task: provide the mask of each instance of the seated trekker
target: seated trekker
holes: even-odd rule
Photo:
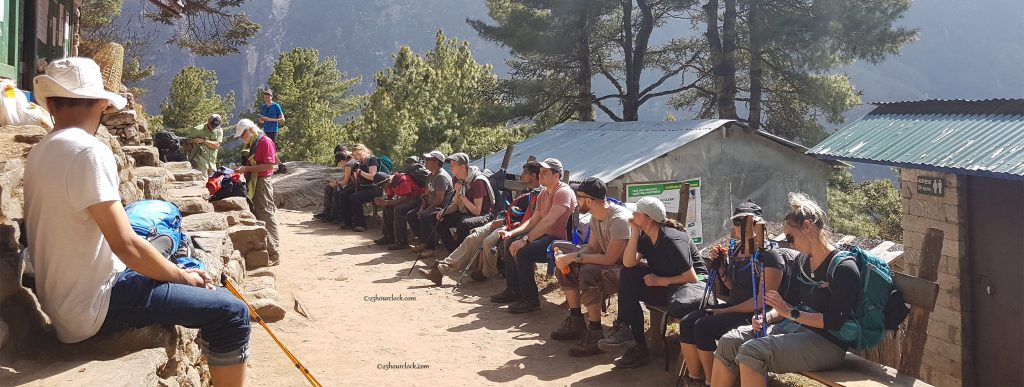
[[[608,201],[606,184],[598,178],[587,178],[574,188],[580,214],[590,214],[590,226],[591,234],[587,244],[578,249],[570,244],[555,243],[562,254],[555,256],[556,277],[569,305],[569,314],[558,329],[551,334],[553,340],[569,340],[580,339],[579,343],[570,348],[569,355],[575,357],[590,356],[604,352],[598,346],[598,340],[604,339],[601,318],[603,297],[615,294],[619,287],[618,279],[624,250],[631,234],[629,220],[633,214],[625,207]],[[587,306],[587,319],[582,315],[582,306]],[[563,271],[567,266],[572,270],[567,277]]]
[[[441,260],[429,271],[421,269],[422,273],[436,285],[440,286],[444,275],[461,270],[473,259],[476,254],[480,254],[477,264],[478,268],[471,273],[471,277],[476,280],[481,280],[492,277],[497,273],[497,263],[499,252],[498,245],[501,241],[497,232],[504,230],[510,230],[520,222],[528,220],[532,214],[535,207],[539,184],[538,175],[540,168],[539,163],[532,161],[524,165],[520,180],[529,190],[512,201],[512,205],[506,214],[488,224],[475,228],[465,240],[447,257]]]
[[[422,258],[433,258],[437,240],[435,231],[438,220],[437,215],[443,211],[454,195],[454,189],[451,176],[442,168],[446,157],[439,151],[435,150],[423,155],[425,166],[430,173],[424,198],[416,210],[407,213],[407,222],[417,235],[420,245],[413,247],[412,252],[419,253]]]
[[[46,74],[34,78],[36,97],[54,118],[54,128],[33,147],[28,155],[24,173],[25,218],[29,253],[36,276],[36,292],[41,308],[49,318],[58,339],[64,343],[77,343],[92,337],[158,324],[166,326],[178,325],[199,330],[201,350],[215,386],[239,386],[244,384],[249,354],[250,317],[247,305],[220,286],[203,270],[179,268],[133,230],[121,201],[117,163],[111,149],[96,137],[102,113],[109,105],[122,110],[128,101],[120,95],[106,91],[99,66],[92,59],[73,57],[53,61],[46,68]],[[120,380],[117,384],[134,384],[134,381]]]
[[[383,194],[377,174],[380,163],[379,159],[373,155],[369,148],[362,144],[357,144],[353,147],[352,154],[353,158],[358,162],[353,170],[352,184],[356,187],[350,194],[342,195],[341,212],[341,219],[343,223],[340,228],[361,232],[366,230],[366,221],[362,206]]]
[[[711,382],[712,386],[733,386],[738,381],[744,386],[764,386],[766,372],[785,373],[826,370],[839,366],[845,357],[848,346],[831,334],[829,330],[838,330],[852,318],[856,303],[861,294],[861,274],[854,259],[845,259],[848,255],[831,244],[828,239],[826,214],[817,203],[802,193],[789,193],[789,203],[792,209],[784,218],[783,229],[789,245],[809,258],[798,260],[793,275],[799,280],[790,282],[787,297],[797,304],[792,306],[777,290],[768,290],[765,296],[767,305],[773,308],[767,315],[768,337],[756,338],[756,334],[762,327],[762,320],[755,315],[751,325],[738,328],[727,333],[719,340]],[[841,259],[830,276],[829,267],[834,259]]]
[[[383,208],[383,214],[382,237],[373,242],[377,245],[385,245],[394,244],[397,239],[404,242],[406,234],[404,229],[406,228],[405,216],[414,206],[418,206],[420,197],[426,188],[421,186],[414,179],[412,173],[420,166],[418,157],[413,156],[406,158],[402,172],[397,172],[390,176],[385,184],[385,195],[374,199],[374,203]],[[402,227],[401,238],[396,239],[397,229]],[[402,217],[396,218],[396,213],[401,213]],[[396,222],[396,219],[401,219],[401,222]]]
[[[494,204],[493,191],[488,179],[477,167],[469,165],[469,157],[464,153],[455,153],[448,157],[455,180],[454,185],[454,195],[452,200],[442,213],[437,215],[438,220],[436,234],[449,252],[453,252],[469,234],[471,230],[489,223],[493,216],[491,209]],[[455,236],[451,231],[452,227],[456,229]]]
[[[336,180],[330,179],[324,187],[323,212],[314,215],[314,219],[331,222],[337,220],[337,216],[332,213],[334,200],[337,194],[344,188],[349,176],[351,175],[352,158],[351,153],[346,147],[338,145],[335,149],[334,158],[337,167],[341,168],[343,172],[340,179]]]
[[[643,197],[636,204],[636,209],[629,221],[630,237],[623,254],[622,263],[624,267],[620,272],[618,294],[618,321],[609,336],[598,343],[601,349],[608,351],[626,349],[624,355],[615,361],[616,369],[634,368],[649,362],[651,358],[644,333],[644,317],[640,302],[661,306],[667,305],[677,292],[688,293],[683,285],[692,284],[696,287],[700,276],[706,275],[707,271],[689,235],[680,223],[667,217],[664,204],[656,198]]]
[[[561,177],[564,172],[561,162],[553,158],[549,158],[540,163],[541,169],[539,176],[540,182],[544,188],[539,195],[536,211],[530,219],[514,229],[507,231],[499,231],[499,236],[506,240],[517,238],[509,244],[509,252],[514,262],[505,266],[507,288],[500,293],[491,297],[491,302],[502,303],[516,302],[508,307],[509,313],[523,313],[540,310],[539,290],[534,276],[535,264],[548,261],[547,250],[553,241],[566,239],[566,225],[577,202],[572,190],[567,184],[561,181]]]
[[[710,255],[711,267],[717,267],[718,280],[729,290],[730,301],[724,305],[710,306],[704,310],[698,310],[688,314],[679,321],[681,349],[689,375],[683,375],[693,381],[710,381],[713,373],[714,353],[717,348],[716,342],[724,333],[749,323],[754,311],[753,286],[750,260],[746,258],[727,262],[726,254],[717,249],[711,249]],[[769,243],[760,258],[765,262],[766,289],[778,290],[786,277],[786,265],[783,255]],[[742,240],[741,231],[744,219],[748,216],[753,216],[756,221],[761,221],[762,209],[755,203],[748,201],[736,206],[732,218],[732,239]]]

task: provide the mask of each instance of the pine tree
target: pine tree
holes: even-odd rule
[[[274,92],[274,98],[283,108],[286,118],[278,138],[282,158],[288,160],[302,160],[326,164],[333,163],[333,150],[336,145],[349,142],[352,138],[337,121],[360,108],[361,97],[354,95],[352,88],[360,82],[360,78],[350,78],[338,69],[336,59],[332,57],[321,58],[318,50],[310,48],[297,48],[280,55],[267,84]],[[264,99],[258,95],[253,108],[257,112]]]
[[[183,129],[192,127],[206,122],[210,115],[216,113],[222,115],[222,122],[230,122],[230,117],[235,105],[235,95],[233,90],[223,97],[217,94],[216,87],[218,82],[216,73],[211,70],[190,66],[184,68],[176,75],[171,84],[168,97],[161,105],[163,126],[175,129]]]

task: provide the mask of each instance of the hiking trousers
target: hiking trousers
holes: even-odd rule
[[[826,370],[838,367],[845,357],[846,349],[842,348],[818,333],[790,320],[784,320],[769,327],[767,337],[756,338],[752,326],[748,325],[742,326],[727,333],[719,339],[718,348],[715,352],[715,358],[733,373],[738,373],[740,363],[762,374],[767,371],[778,373],[785,373]]]
[[[250,317],[248,307],[225,288],[219,287],[215,290],[153,280],[129,269],[118,274],[112,289],[107,313],[98,335],[104,335],[132,328],[139,328],[156,324],[168,327],[179,325],[189,328],[199,328],[202,350],[210,366],[229,366],[245,362],[249,355]]]
[[[253,197],[250,201],[250,206],[255,217],[259,220],[264,222],[267,231],[269,242],[267,248],[271,263],[275,264],[279,263],[279,240],[278,227],[276,219],[276,207],[273,188],[267,177],[258,177],[256,183],[255,192]]]
[[[477,257],[476,267],[478,267],[483,259],[483,250],[489,248],[484,241],[491,235],[493,230],[490,223],[476,228],[473,231],[449,256],[438,262],[438,267],[444,274],[455,272],[466,268],[473,259]],[[495,271],[491,270],[492,276]]]
[[[646,286],[643,277],[652,273],[649,267],[640,265],[628,268],[623,267],[618,273],[619,284],[617,302],[618,308],[618,320],[622,323],[629,325],[634,340],[641,349],[647,348],[647,343],[644,333],[644,313],[640,303],[642,302],[648,305],[665,306],[675,287],[664,287],[660,286],[652,287]]]
[[[408,238],[409,216],[415,217],[420,205],[420,201],[414,199],[392,207],[393,213],[390,225],[391,234],[397,243],[406,243],[410,240]],[[385,217],[384,224],[385,229],[384,234],[387,237],[389,228],[388,229],[389,220]]]
[[[471,214],[462,212],[456,212],[445,215],[441,222],[437,224],[437,230],[438,238],[447,249],[451,252],[455,251],[469,235],[472,230],[490,222],[491,218],[489,214],[481,216],[472,216]],[[454,236],[451,231],[452,227],[456,229]]]
[[[519,291],[525,301],[529,303],[539,303],[539,290],[534,275],[536,263],[544,263],[548,262],[547,247],[557,239],[549,235],[544,235],[536,240],[527,242],[527,245],[518,250],[514,258],[515,265],[506,265],[507,270],[509,266],[513,266],[512,276],[518,283]]]

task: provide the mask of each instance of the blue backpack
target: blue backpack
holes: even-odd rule
[[[394,164],[391,158],[387,156],[377,156],[379,161],[378,172],[382,172],[386,174],[391,174],[394,169]]]
[[[205,270],[205,265],[195,257],[195,252],[189,237],[181,230],[182,215],[178,207],[170,202],[158,200],[143,200],[131,204],[125,208],[131,225],[135,233],[144,238],[151,244],[166,258],[180,267],[185,268],[194,268]],[[180,252],[184,248],[184,253]]]
[[[884,260],[856,246],[843,246],[828,268],[828,277],[830,281],[839,264],[847,260],[854,260],[861,275],[861,292],[852,317],[838,330],[829,331],[833,336],[857,350],[869,349],[878,345],[885,339],[887,329],[896,329],[910,311],[905,306],[902,294],[894,284],[891,269]]]

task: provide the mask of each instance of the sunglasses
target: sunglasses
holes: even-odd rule
[[[731,220],[734,226],[739,227],[743,226],[745,222],[745,219],[743,218],[736,218]]]
[[[793,244],[795,240],[793,235],[788,233],[786,234],[785,235],[785,239],[787,243],[791,245]]]

